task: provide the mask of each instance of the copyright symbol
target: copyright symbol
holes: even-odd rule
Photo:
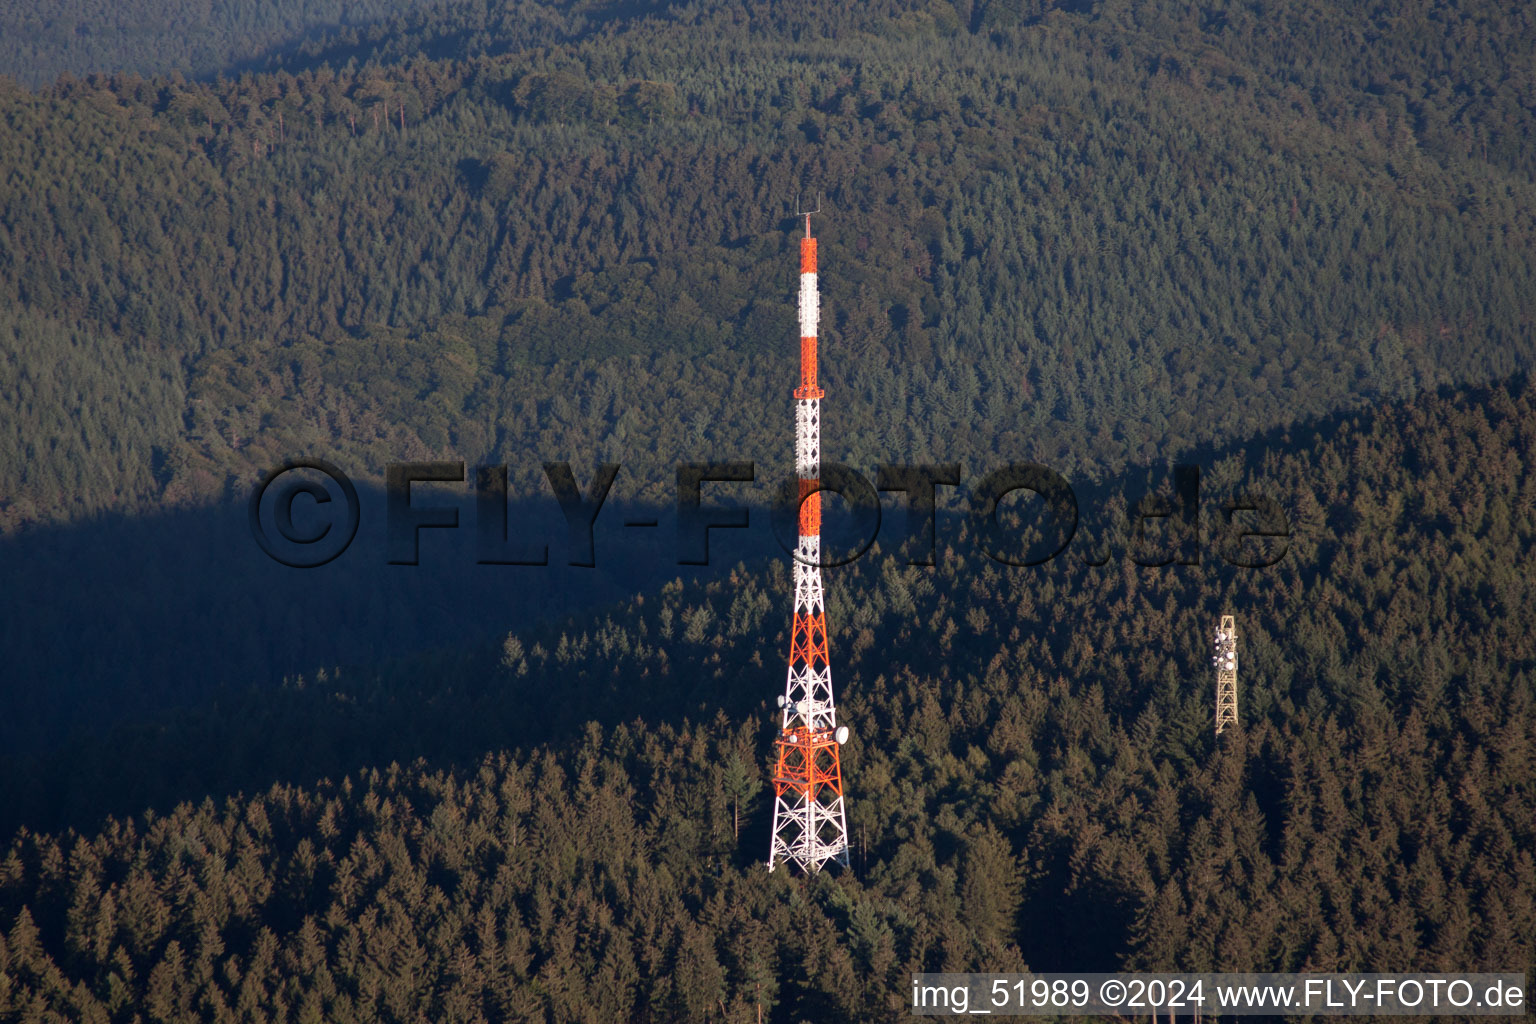
[[[282,465],[267,472],[250,499],[248,510],[252,536],[267,555],[283,565],[298,568],[314,568],[327,564],[345,551],[356,535],[360,518],[360,505],[356,489],[345,473],[326,460],[301,458],[285,460]],[[340,492],[344,508],[320,523],[308,522],[302,527],[294,521],[295,500],[300,494],[307,495],[315,508],[332,504],[332,489],[311,477],[298,476],[299,469],[321,474]],[[273,496],[267,504],[271,530],[264,520],[263,503],[269,489]],[[279,487],[272,486],[280,480],[284,481]],[[305,518],[313,520],[313,513]]]
[[[1120,1005],[1126,999],[1127,991],[1125,983],[1115,979],[1111,979],[1102,983],[1100,991],[1100,1000],[1103,1005],[1111,1007]]]

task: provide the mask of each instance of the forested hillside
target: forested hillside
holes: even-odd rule
[[[528,613],[502,577],[435,583],[425,604],[394,578],[342,565],[352,594],[385,596],[350,618],[313,608],[310,577],[260,575],[261,555],[233,523],[261,473],[289,454],[329,458],[365,482],[401,458],[507,462],[524,501],[547,500],[542,460],[624,463],[616,498],[670,508],[679,460],[787,457],[795,197],[823,192],[827,455],[868,469],[880,461],[1040,459],[1082,483],[1195,445],[1228,442],[1373,399],[1501,378],[1532,363],[1533,253],[1527,63],[1506,59],[1533,37],[1524,7],[1483,3],[1409,8],[1387,20],[1296,2],[1283,20],[1122,3],[1055,11],[1024,6],[867,5],[853,21],[798,1],[764,6],[437,8],[385,21],[371,60],[334,65],[314,54],[284,70],[207,82],[116,75],[0,94],[7,141],[0,156],[0,452],[1,638],[15,654],[11,679],[45,741],[92,708],[154,708],[226,680],[238,685],[312,667],[486,636],[501,600],[513,621]],[[32,599],[38,563],[58,565],[56,601]],[[614,593],[576,583],[562,591],[587,604]],[[425,39],[459,39],[442,57]]]
[[[313,45],[333,34],[347,38],[411,5],[395,1],[342,3],[337,0],[272,0],[238,5],[184,0],[177,2],[94,2],[90,0],[9,0],[0,7],[0,72],[30,86],[52,85],[61,75],[79,77],[92,73],[130,72],[206,76],[259,66],[307,42]]]
[[[847,10],[801,0],[738,3],[486,2],[50,8],[0,1],[0,264],[0,1020],[879,1021],[905,1018],[907,973],[939,969],[1520,970],[1536,975],[1536,693],[1533,688],[1536,401],[1536,63],[1532,7],[1509,0],[1414,0],[1389,7],[1290,0],[1244,6],[1125,0],[875,0]],[[762,506],[792,453],[796,203],[820,201],[824,458],[853,464],[961,462],[968,484],[1004,462],[1045,462],[1078,489],[1084,529],[1059,559],[1011,569],[980,554],[958,494],[947,497],[934,569],[895,557],[899,512],[866,557],[828,573],[831,638],[853,837],[852,869],[808,880],[763,868],[770,809],[763,782],[788,636],[789,567],[765,539],[715,535],[715,567],[678,566],[670,541],[678,462],[756,459],[755,485],[710,496]],[[461,484],[416,492],[461,507],[459,532],[429,531],[420,568],[388,564],[379,486],[388,463],[432,459],[510,465],[513,539],[551,540],[549,567],[476,565],[474,499]],[[265,472],[290,456],[329,459],[353,476],[366,501],[358,544],[323,570],[278,566],[251,539],[245,504]],[[1204,540],[1199,564],[1141,568],[1128,555],[1130,511],[1180,461],[1202,468]],[[621,463],[592,569],[569,566],[544,462]],[[1222,557],[1222,501],[1255,490],[1279,501],[1293,533],[1278,565],[1240,570]],[[1242,636],[1242,727],[1213,742],[1208,634],[1219,613],[1235,613]],[[623,511],[639,509],[664,527],[621,544]]]
[[[20,834],[1,864],[0,1010],[26,1019],[301,1020],[756,1020],[902,1020],[909,971],[1109,968],[1229,970],[1527,970],[1536,969],[1536,752],[1533,531],[1536,390],[1522,378],[1503,386],[1376,408],[1230,450],[1205,519],[1211,542],[1224,495],[1261,489],[1287,506],[1294,537],[1278,566],[1244,571],[1208,554],[1198,566],[1136,567],[1113,536],[1107,565],[1091,568],[1076,547],[1045,567],[1008,569],[979,556],[962,529],[945,533],[938,568],[916,568],[878,552],[830,575],[830,616],[851,800],[853,872],[808,882],[764,870],[769,686],[787,643],[782,566],[700,587],[680,582],[614,611],[508,637],[502,645],[356,680],[326,676],[138,736],[112,736],[22,777],[67,804],[117,792],[114,767],[124,757],[161,813],[62,834]],[[1207,629],[1220,610],[1236,611],[1243,639],[1242,727],[1213,744]],[[1136,473],[1118,483],[1139,495],[1162,475]],[[192,794],[235,785],[256,792],[212,801]]]
[[[1326,67],[1290,68],[1265,25],[1169,16],[1144,25],[1118,5],[1010,22],[982,13],[974,32],[944,3],[834,32],[813,4],[780,4],[751,16],[733,5],[641,19],[625,30],[502,56],[271,74],[206,85],[120,77],[1,97],[8,139],[0,164],[0,293],[8,428],[0,443],[0,515],[10,527],[242,493],[279,453],[326,451],[382,464],[409,448],[464,456],[561,448],[669,464],[699,447],[778,452],[794,196],[823,191],[831,444],[855,458],[1024,451],[1076,466],[1110,468],[1182,444],[1241,436],[1373,396],[1505,375],[1531,362],[1532,198],[1528,113],[1508,106],[1530,68],[1501,60],[1512,38],[1532,40],[1524,8],[1473,4],[1453,46],[1432,10],[1328,41]],[[1391,89],[1353,80],[1359,51],[1404,61]],[[1323,33],[1324,14],[1298,3],[1296,32]],[[1441,46],[1434,67],[1409,61],[1409,43]],[[1512,80],[1488,94],[1493,68]]]

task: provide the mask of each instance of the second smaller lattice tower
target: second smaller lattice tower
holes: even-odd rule
[[[1237,638],[1234,615],[1223,615],[1214,638],[1216,677],[1215,735],[1220,736],[1226,727],[1238,725],[1237,692]]]

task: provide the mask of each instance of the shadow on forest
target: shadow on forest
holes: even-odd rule
[[[750,529],[709,530],[708,565],[682,564],[675,511],[607,499],[592,531],[591,567],[579,565],[567,523],[554,497],[510,501],[502,558],[547,558],[548,565],[480,564],[479,509],[464,485],[413,484],[412,508],[457,508],[458,527],[420,529],[416,565],[389,564],[403,549],[391,546],[383,491],[359,486],[357,537],[332,562],[312,569],[278,564],[255,541],[246,502],[25,530],[0,542],[0,644],[6,652],[0,724],[0,831],[88,824],[104,814],[130,814],[174,801],[423,756],[474,759],[483,750],[540,742],[607,712],[567,692],[539,692],[536,716],[500,669],[501,639],[658,589],[672,580],[705,580],[729,566],[779,555],[764,507],[751,501],[756,484],[703,484],[704,512],[738,506],[749,510]],[[324,507],[301,495],[293,504],[293,533],[317,534],[344,499],[336,487]],[[285,558],[308,558],[304,548],[277,543]],[[467,709],[482,699],[494,707],[489,715]],[[650,708],[643,695],[630,711]],[[268,506],[264,529],[275,531]],[[344,517],[330,525],[341,536]]]
[[[253,542],[244,504],[30,531],[0,543],[0,638],[8,655],[0,749],[6,750],[0,835],[19,827],[90,826],[100,818],[286,782],[301,783],[416,757],[472,765],[487,751],[563,740],[592,720],[608,725],[642,716],[650,727],[719,709],[746,716],[773,696],[767,673],[752,669],[752,688],[676,679],[609,681],[598,694],[523,684],[500,667],[501,641],[508,631],[587,629],[602,609],[677,579],[698,580],[734,565],[782,557],[760,505],[751,505],[752,529],[711,531],[711,567],[678,565],[673,511],[604,505],[595,533],[596,569],[566,566],[566,526],[553,500],[511,506],[512,535],[548,539],[549,566],[477,565],[474,502],[459,491],[459,529],[421,531],[419,566],[388,565],[381,493],[364,492],[358,538],[340,558],[321,569],[293,569],[272,562]],[[1352,409],[1232,444],[1187,450],[1168,460],[1209,468],[1232,455],[1254,474],[1269,453],[1294,450],[1369,412]],[[1075,484],[1083,524],[1071,548],[1096,543],[1094,521],[1116,496],[1130,504],[1168,479],[1166,466],[1135,466],[1103,486]],[[901,495],[886,495],[883,540],[902,529]],[[448,503],[451,493],[416,490],[415,507]],[[1212,487],[1201,492],[1207,524],[1223,495]],[[706,506],[729,506],[735,493],[706,491]],[[986,467],[965,467],[965,484],[974,484]],[[633,519],[655,519],[655,528],[626,527]],[[1219,560],[1208,538],[1201,559]],[[940,518],[939,548],[951,526]]]

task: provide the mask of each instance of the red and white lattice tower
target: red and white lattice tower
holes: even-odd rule
[[[820,400],[824,393],[817,383],[817,326],[818,322],[817,245],[806,213],[806,232],[800,246],[800,385],[796,390],[796,472],[799,482],[799,540],[793,564],[794,604],[787,683],[780,701],[782,721],[773,776],[775,807],[768,866],[771,871],[782,859],[813,873],[830,860],[848,866],[848,839],[839,750],[849,731],[837,724],[829,662],[820,543]]]

